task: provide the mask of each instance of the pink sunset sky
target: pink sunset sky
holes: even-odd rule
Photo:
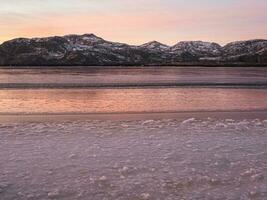
[[[213,41],[222,44],[237,40],[241,40],[261,38],[267,38],[267,0],[223,0],[219,1],[211,0],[110,0],[6,0],[0,0],[0,43],[7,40],[19,37],[41,37],[58,35],[75,34],[93,33],[108,40],[123,42],[131,44],[141,44],[152,40],[156,40],[171,45],[184,40],[194,40]]]

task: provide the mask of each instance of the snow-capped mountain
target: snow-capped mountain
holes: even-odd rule
[[[195,41],[180,42],[173,46],[169,46],[155,41],[149,42],[139,46],[135,46],[122,43],[112,42],[103,39],[93,34],[85,34],[83,35],[67,35],[62,37],[32,38],[33,39],[22,38],[14,39],[3,43],[0,47],[0,65],[167,65],[169,64],[174,65],[180,62],[217,62],[234,62],[267,63],[267,40],[253,40],[230,43],[223,47],[218,44],[209,42]]]
[[[215,43],[206,42],[200,41],[183,41],[178,43],[171,48],[172,51],[178,54],[183,54],[181,53],[187,52],[194,56],[199,57],[212,57],[221,56],[222,54],[222,48],[219,44]]]
[[[267,61],[267,40],[250,40],[246,41],[239,41],[230,43],[224,46],[223,49],[224,54],[223,55],[223,61],[234,62],[241,62],[262,63],[266,63]]]
[[[166,51],[170,49],[170,47],[169,46],[156,41],[153,41],[149,42],[139,46],[139,47],[149,49],[147,50],[162,51]]]
[[[263,50],[267,48],[267,40],[249,40],[247,41],[239,41],[230,43],[223,47],[224,55],[231,56],[246,54],[256,54]]]

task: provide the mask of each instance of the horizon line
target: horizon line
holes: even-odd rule
[[[0,39],[0,45],[4,44],[3,43],[18,39],[39,39],[57,37],[64,37],[74,35],[78,36],[89,35],[94,35],[94,36],[102,39],[109,42],[119,43],[128,45],[133,46],[141,46],[148,43],[153,42],[157,42],[167,46],[171,47],[181,42],[202,42],[215,43],[221,46],[222,47],[227,45],[228,44],[235,42],[253,41],[256,40],[267,40],[267,39],[261,38],[256,38],[240,40],[235,40],[230,42],[224,43],[217,42],[213,41],[201,40],[178,40],[176,43],[172,44],[168,44],[161,42],[157,40],[153,40],[153,39],[149,41],[141,43],[142,44],[133,44],[124,42],[114,41],[107,39],[101,36],[99,36],[93,33],[85,33],[81,34],[75,33],[69,33],[71,34],[57,35],[49,35],[45,36],[27,37],[17,37],[9,39],[2,41]]]

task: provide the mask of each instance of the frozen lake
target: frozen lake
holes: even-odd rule
[[[97,113],[138,113],[161,112],[216,111],[267,111],[267,89],[225,88],[122,88],[99,88],[79,89],[75,89],[4,89],[0,90],[0,114],[74,114]]]
[[[267,86],[267,69],[263,67],[199,67],[119,67],[91,67],[87,68],[74,66],[66,68],[56,69],[52,67],[21,69],[0,69],[0,87],[41,87],[71,87],[114,86],[178,86],[191,85],[195,86],[204,85],[210,86],[219,85],[221,86],[226,85],[244,85],[248,86],[250,85]]]
[[[267,199],[267,72],[266,68],[221,68],[165,67],[127,68],[56,69],[0,69],[0,200],[89,200],[131,200],[135,199],[154,200],[194,199],[205,200]]]
[[[0,69],[0,114],[42,114],[46,113],[61,114],[98,113],[133,113],[156,112],[215,111],[244,111],[267,110],[267,69],[262,67],[240,68],[230,67],[226,68],[188,67],[122,67],[118,68],[106,67],[101,68],[99,67],[83,68],[71,67],[63,69],[57,69],[49,68],[43,69],[39,68],[33,69]]]
[[[55,122],[33,123],[10,123],[0,124],[0,199],[7,200],[19,199],[32,200],[59,199],[76,200],[130,199],[164,199],[168,200],[179,199],[267,199],[267,120],[248,120],[214,119],[209,118],[200,120],[190,119],[181,121],[177,120],[145,120],[123,121],[76,121],[61,123]]]

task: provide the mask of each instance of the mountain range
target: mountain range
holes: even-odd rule
[[[0,46],[0,66],[66,66],[75,65],[86,66],[141,65],[177,65],[189,63],[202,64],[229,64],[233,63],[258,64],[267,64],[267,40],[261,39],[233,42],[223,46],[216,43],[197,41],[185,41],[179,42],[173,46],[169,46],[156,41],[149,42],[139,46],[107,41],[93,34],[86,34],[82,35],[68,35],[60,37],[59,36],[42,38],[19,38],[4,42]]]

